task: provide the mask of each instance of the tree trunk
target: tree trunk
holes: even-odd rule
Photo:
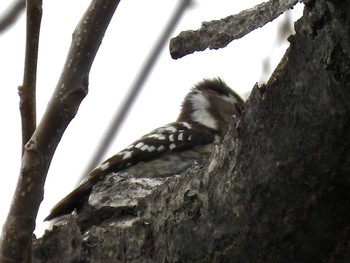
[[[350,262],[350,59],[350,2],[343,0],[305,1],[304,16],[295,24],[296,34],[290,37],[290,47],[269,82],[261,87],[255,86],[246,104],[242,119],[233,119],[230,131],[223,143],[214,152],[208,166],[195,169],[183,176],[172,178],[141,201],[137,209],[137,216],[117,219],[94,226],[84,235],[80,233],[73,216],[40,239],[34,241],[34,262],[236,262]]]

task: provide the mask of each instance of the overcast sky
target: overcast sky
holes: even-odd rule
[[[38,214],[36,234],[40,236],[49,224],[41,222],[49,212],[50,208],[73,189],[85,168],[120,102],[137,75],[154,43],[160,34],[178,2],[174,0],[165,1],[161,0],[130,0],[121,2],[108,29],[96,58],[90,74],[89,93],[82,103],[78,113],[67,129],[55,154],[46,180],[45,197]],[[276,44],[277,33],[276,29],[284,17],[281,17],[273,22],[228,45],[225,49],[200,52],[190,55],[178,60],[172,60],[166,47],[147,81],[118,137],[109,149],[105,157],[111,156],[144,134],[157,127],[176,120],[181,101],[193,84],[204,78],[219,76],[230,86],[241,95],[248,94],[255,83],[262,80],[262,61],[267,58],[271,58],[273,68],[277,64],[288,46],[288,42]],[[4,222],[9,208],[19,172],[21,151],[21,136],[17,89],[22,82],[25,30],[25,19],[23,15],[16,24],[0,36],[0,65],[1,87],[0,105],[1,139],[0,158],[2,162],[0,190],[1,194],[0,213],[0,226]],[[44,1],[39,56],[37,87],[37,118],[39,122],[54,89],[61,72],[71,40],[71,36],[76,25],[90,2],[86,0],[73,1],[68,0]],[[214,1],[197,0],[186,12],[171,36],[176,36],[180,31],[200,28],[201,22],[221,18],[251,7],[261,2],[257,0],[231,1],[218,0]],[[302,7],[299,3],[292,12],[294,20],[301,16]],[[0,0],[0,14],[9,4],[11,0]]]

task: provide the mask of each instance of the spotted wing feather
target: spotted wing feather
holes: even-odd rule
[[[120,152],[105,161],[93,170],[88,175],[79,186],[64,198],[52,209],[50,215],[44,219],[49,220],[69,213],[82,204],[88,197],[94,185],[99,181],[104,179],[107,174],[120,171],[139,162],[149,161],[160,155],[173,151],[184,151],[199,145],[205,145],[213,142],[215,138],[214,131],[209,130],[198,124],[192,124],[185,122],[175,122],[154,130],[133,143]]]

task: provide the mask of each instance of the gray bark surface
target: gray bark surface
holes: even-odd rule
[[[184,176],[172,178],[139,201],[136,215],[107,220],[81,235],[74,215],[40,239],[34,241],[34,262],[343,262],[350,262],[350,59],[350,1],[305,1],[304,16],[295,24],[296,34],[289,38],[291,44],[283,59],[268,83],[262,87],[255,86],[246,103],[246,108],[241,119],[233,119],[230,130],[222,145],[217,147],[206,167],[195,168]]]

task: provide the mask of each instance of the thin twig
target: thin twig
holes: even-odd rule
[[[36,0],[34,1],[28,1],[27,8],[26,50],[25,57],[23,84],[18,88],[20,99],[20,107],[22,126],[22,156],[24,152],[24,147],[31,137],[36,127],[36,82],[37,68],[38,50],[40,31],[42,12],[42,0]]]
[[[241,37],[273,20],[300,1],[296,0],[270,0],[269,2],[265,2],[247,10],[245,10],[236,15],[232,15],[222,19],[208,22],[203,22],[201,28],[197,30],[184,31],[170,41],[170,51],[172,58],[177,59],[197,51],[202,51],[207,48],[212,49],[217,49],[226,47],[230,42]]]
[[[123,101],[121,106],[116,111],[108,128],[88,166],[82,174],[83,179],[101,160],[111,142],[117,134],[126,117],[142,88],[144,83],[151,71],[156,61],[163,49],[168,40],[171,33],[179,21],[185,11],[192,1],[190,0],[182,0],[169,21],[164,31],[155,45],[139,75],[137,77],[127,96]]]
[[[25,0],[17,0],[10,6],[0,18],[0,34],[2,33],[10,27],[14,23],[25,8]]]
[[[120,0],[93,0],[78,25],[73,35],[72,42],[63,71],[48,107],[45,112],[43,117],[28,143],[26,145],[22,160],[22,164],[18,182],[11,207],[4,226],[2,236],[2,242],[0,250],[0,260],[11,262],[25,262],[26,256],[31,247],[32,234],[35,227],[35,221],[40,204],[43,198],[44,188],[44,184],[47,172],[56,148],[65,130],[75,115],[81,102],[87,93],[88,89],[88,78],[90,69],[109,23]]]

